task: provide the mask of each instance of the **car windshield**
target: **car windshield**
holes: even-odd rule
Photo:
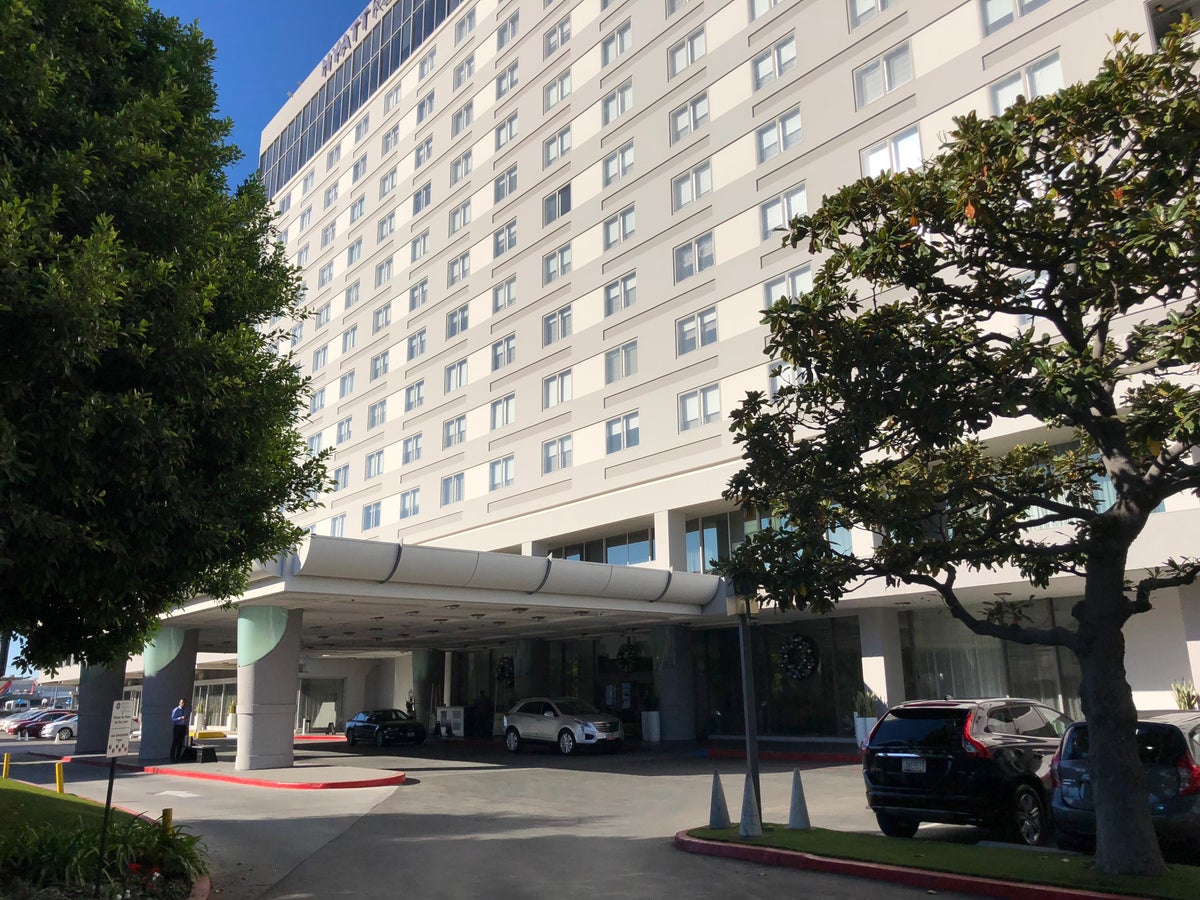
[[[587,715],[598,714],[600,711],[590,704],[576,698],[564,698],[553,701],[561,714],[570,715]]]
[[[964,709],[897,709],[890,712],[878,725],[871,741],[871,747],[898,746],[932,748],[947,750],[952,748],[960,741],[968,711]]]
[[[402,711],[395,708],[390,710],[380,710],[375,713],[376,719],[381,722],[394,721],[408,721],[409,717]]]

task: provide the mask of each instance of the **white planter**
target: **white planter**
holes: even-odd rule
[[[227,732],[231,732],[236,731],[237,725],[237,713],[228,713],[226,719],[225,728]]]
[[[854,716],[854,723],[856,742],[860,747],[865,743],[877,721],[877,717],[865,717],[855,713]]]
[[[661,742],[661,720],[660,711],[654,710],[641,712],[642,739],[646,742]]]
[[[199,713],[199,712],[194,715],[193,727],[195,732],[200,732],[206,730],[207,722],[205,713]]]

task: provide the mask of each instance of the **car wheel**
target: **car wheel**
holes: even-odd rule
[[[576,741],[574,735],[570,730],[564,729],[560,734],[558,740],[558,746],[561,754],[565,756],[572,754],[576,747]]]
[[[374,737],[374,745],[381,748],[385,746],[385,737],[383,731],[380,729],[375,732]]]
[[[1013,796],[1010,824],[1011,836],[1016,842],[1029,846],[1038,846],[1044,844],[1049,836],[1050,829],[1045,804],[1040,791],[1030,785],[1022,784],[1017,787]]]
[[[412,743],[415,745],[422,745],[426,738],[426,733],[423,729],[414,733],[412,737]]]
[[[57,737],[58,740],[68,741],[73,738],[73,730],[69,727],[64,727],[58,730]]]
[[[351,729],[347,729],[346,734],[346,739],[348,744],[352,746],[356,744],[357,740],[353,730]]]
[[[911,819],[897,817],[877,811],[876,816],[878,827],[883,834],[890,837],[912,838],[918,830],[919,822]]]
[[[509,727],[505,734],[505,745],[507,750],[514,753],[520,750],[522,745],[522,741],[518,732],[515,728]]]

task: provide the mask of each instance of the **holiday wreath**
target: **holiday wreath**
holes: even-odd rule
[[[502,687],[511,688],[514,686],[514,664],[512,656],[505,656],[500,659],[497,669],[496,676],[497,681]]]
[[[780,652],[780,667],[784,675],[796,680],[803,680],[812,676],[817,670],[819,663],[819,651],[817,646],[811,638],[803,635],[792,635],[784,640]]]
[[[637,667],[640,656],[636,643],[626,643],[619,648],[616,655],[616,660],[618,668],[622,673],[632,673]]]

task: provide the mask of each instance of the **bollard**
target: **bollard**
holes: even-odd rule
[[[718,773],[714,771],[710,809],[710,818],[708,828],[713,829],[722,829],[731,827],[731,822],[726,801]]]
[[[65,793],[64,782],[64,773],[65,763],[59,762],[55,764],[55,780],[57,793],[61,794]]]
[[[788,830],[806,830],[812,827],[803,790],[799,768],[794,769],[791,801],[788,826]]]
[[[5,752],[3,756],[3,768],[2,775],[3,779],[9,779],[11,753]]]
[[[173,808],[163,808],[161,819],[163,830],[169,837],[173,832]]]
[[[760,837],[764,834],[758,810],[758,805],[751,774],[746,774],[742,811],[739,832],[740,837]]]

